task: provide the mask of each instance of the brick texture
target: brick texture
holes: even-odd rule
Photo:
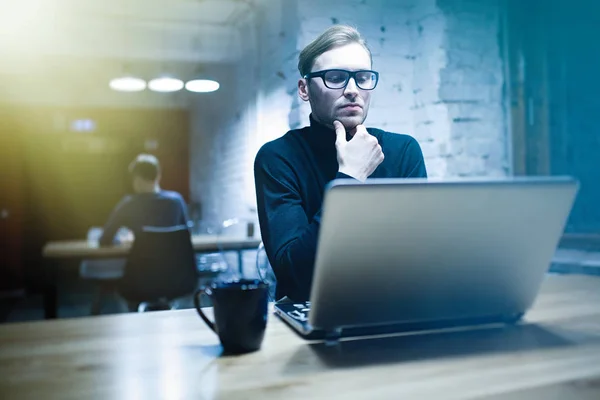
[[[441,177],[485,175],[493,176],[509,174],[507,125],[503,101],[503,62],[499,45],[500,11],[497,1],[451,0],[332,0],[326,2],[314,0],[264,0],[240,27],[246,51],[239,64],[231,68],[229,81],[219,93],[197,102],[192,113],[191,183],[193,199],[202,202],[203,220],[213,224],[233,216],[254,219],[255,199],[252,166],[255,154],[263,143],[278,137],[288,130],[307,125],[310,107],[298,98],[296,91],[299,75],[296,67],[299,51],[322,31],[335,23],[351,24],[359,29],[372,49],[375,69],[381,72],[381,82],[376,90],[366,124],[395,132],[412,134],[421,143],[430,177]]]

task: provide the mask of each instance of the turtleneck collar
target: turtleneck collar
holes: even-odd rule
[[[311,113],[309,117],[310,121],[310,128],[308,133],[307,138],[310,144],[315,148],[323,150],[330,149],[334,150],[335,148],[336,135],[335,130],[324,125],[317,121],[313,117]],[[351,136],[347,132],[346,136],[347,140],[351,140]]]

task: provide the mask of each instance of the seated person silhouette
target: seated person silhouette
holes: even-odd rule
[[[159,161],[155,156],[148,154],[139,154],[129,166],[134,194],[126,195],[117,205],[111,213],[97,242],[102,246],[109,246],[115,244],[134,241],[136,233],[140,232],[144,226],[161,227],[169,227],[179,225],[191,226],[185,201],[179,193],[172,191],[167,191],[160,188],[160,179],[161,171]],[[100,313],[102,295],[108,292],[113,292],[115,279],[121,278],[126,264],[126,259],[108,259],[104,260],[86,260],[82,263],[81,274],[83,278],[96,279],[100,282],[100,293],[94,297],[91,312],[93,316]]]
[[[143,226],[168,227],[179,225],[190,225],[186,203],[179,193],[172,191],[168,191],[160,189],[160,165],[158,160],[155,156],[148,154],[139,154],[129,167],[129,171],[131,175],[134,194],[125,196],[117,205],[110,216],[99,239],[99,245],[105,246],[134,239],[136,233],[140,232]],[[133,233],[133,238],[124,238],[115,236],[122,226],[128,229]]]

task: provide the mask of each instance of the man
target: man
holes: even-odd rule
[[[133,231],[134,238],[136,233],[140,232],[143,226],[151,226],[166,227],[178,225],[189,225],[189,218],[186,204],[180,194],[176,192],[161,190],[160,185],[160,167],[158,159],[154,155],[144,154],[139,154],[129,167],[135,194],[126,196],[118,204],[111,214],[106,224],[102,235],[99,240],[100,245],[109,245],[120,240],[114,236],[121,226]]]
[[[367,129],[363,124],[368,112],[372,91],[378,83],[379,74],[372,70],[371,54],[365,42],[354,28],[338,25],[328,29],[300,52],[298,67],[301,77],[298,83],[298,93],[301,99],[309,102],[311,107],[310,126],[288,132],[280,138],[265,144],[256,155],[254,168],[259,221],[266,253],[277,278],[277,299],[286,296],[298,301],[309,300],[314,266],[324,190],[327,183],[336,178],[346,178],[364,181],[368,178],[381,178],[426,177],[426,170],[420,146],[415,139],[407,135],[396,134],[372,128]]]

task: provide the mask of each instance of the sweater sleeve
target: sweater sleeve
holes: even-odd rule
[[[277,277],[278,293],[299,301],[308,299],[312,281],[318,234],[320,226],[321,209],[314,215],[307,215],[299,191],[299,184],[297,176],[289,163],[279,155],[267,148],[263,147],[256,156],[254,168],[258,213],[262,238],[268,258]],[[343,174],[338,174],[337,178],[350,178]]]
[[[123,226],[128,226],[128,214],[127,209],[131,199],[127,196],[121,200],[112,212],[108,219],[108,220],[104,227],[103,232],[99,240],[100,246],[108,246],[115,243],[115,235],[119,229]]]
[[[401,157],[401,177],[414,178],[427,178],[427,172],[421,148],[417,140],[412,137],[408,137],[410,138]]]

